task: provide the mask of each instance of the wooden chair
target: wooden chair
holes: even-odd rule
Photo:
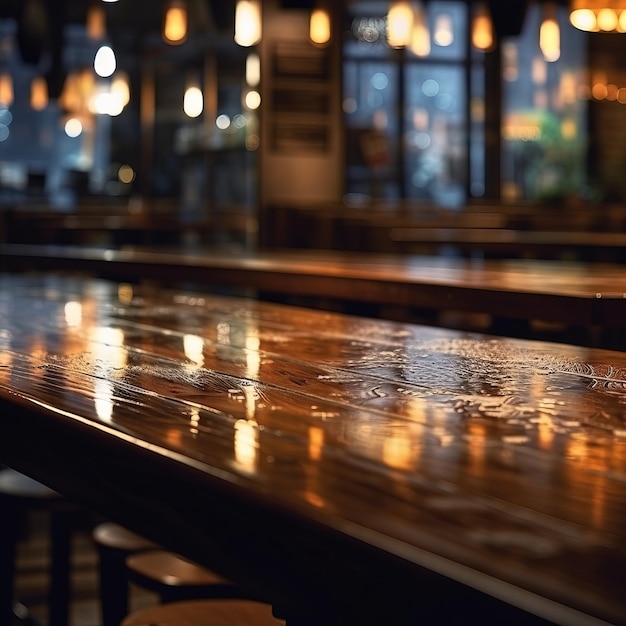
[[[211,600],[185,601],[159,605],[136,611],[130,614],[122,621],[121,626],[281,626],[286,622],[273,617],[271,606],[267,604],[250,600]]]
[[[17,546],[23,535],[29,513],[37,509],[42,510],[49,514],[50,550],[48,604],[50,626],[67,626],[68,622],[71,585],[70,578],[70,565],[71,537],[73,526],[73,518],[79,508],[45,485],[11,468],[1,467],[0,475],[0,624],[12,624],[18,615],[24,620],[28,615],[27,608],[15,600],[15,585]]]

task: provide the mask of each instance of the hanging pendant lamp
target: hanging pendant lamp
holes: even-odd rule
[[[430,54],[431,46],[431,37],[425,8],[421,0],[419,0],[413,4],[413,20],[410,47],[411,51],[418,56],[425,57]]]
[[[46,108],[48,104],[48,87],[45,79],[41,76],[37,76],[32,79],[30,90],[30,106],[35,110],[40,111]]]
[[[412,6],[410,2],[402,0],[392,2],[387,15],[387,41],[390,46],[394,48],[402,48],[410,45],[411,41],[414,15]]]
[[[558,19],[557,8],[555,2],[546,2],[543,6],[543,16],[539,33],[539,45],[544,58],[548,62],[554,62],[558,60],[561,54],[560,43],[560,29]]]
[[[164,17],[162,37],[165,42],[172,45],[182,44],[187,39],[188,16],[186,4],[181,0],[172,0],[166,8]]]
[[[261,39],[262,27],[261,8],[259,0],[237,0],[235,11],[235,28],[234,39],[237,44],[244,47],[248,47],[253,46],[259,43]]]
[[[312,43],[316,45],[321,46],[328,44],[331,38],[331,22],[329,12],[326,8],[318,6],[311,11],[309,27],[309,36]]]
[[[495,39],[494,28],[490,10],[485,1],[480,1],[475,8],[472,23],[472,31],[471,36],[473,46],[483,52],[489,52],[493,50],[495,45]]]
[[[0,104],[7,108],[13,104],[14,97],[13,82],[12,78],[8,71],[0,73]]]

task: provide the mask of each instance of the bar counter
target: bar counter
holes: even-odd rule
[[[88,507],[237,581],[294,625],[455,623],[600,625],[626,623],[626,409],[626,353],[490,336],[363,318],[217,295],[62,276],[0,274],[0,462],[29,474]]]

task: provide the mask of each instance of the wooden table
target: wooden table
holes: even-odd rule
[[[510,256],[522,256],[530,254],[538,258],[565,258],[574,254],[577,258],[599,260],[610,258],[624,261],[623,251],[626,246],[626,235],[622,232],[565,231],[557,230],[524,230],[505,228],[471,228],[419,227],[387,227],[389,239],[397,245],[399,251],[414,252],[418,249],[436,249],[443,246],[451,246],[465,254],[471,254],[477,252]]]
[[[239,582],[287,616],[289,625],[459,623],[472,614],[484,624],[552,623],[582,625],[626,623],[626,390],[624,353],[510,339],[349,316],[243,299],[66,277],[0,274],[0,462],[15,467],[102,514]]]
[[[373,255],[319,251],[271,251],[242,254],[211,250],[196,252],[132,249],[117,250],[97,248],[0,244],[0,262],[5,269],[49,269],[78,270],[116,279],[131,280],[149,279],[164,282],[194,282],[201,285],[253,288],[255,295],[273,294],[328,299],[348,306],[348,312],[358,312],[363,305],[367,314],[375,314],[386,308],[382,315],[389,318],[389,307],[438,314],[449,311],[487,314],[500,321],[521,320],[525,322],[534,319],[561,324],[566,327],[618,329],[620,334],[612,333],[609,345],[626,348],[626,340],[622,335],[626,325],[626,265],[568,263],[560,261],[475,259],[411,256]],[[510,324],[499,324],[505,334],[514,327]]]

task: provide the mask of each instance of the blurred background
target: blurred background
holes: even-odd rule
[[[536,0],[430,0],[422,2],[299,0],[178,0],[166,1],[4,0],[0,9],[0,199],[4,241],[122,245],[184,246],[230,244],[246,249],[279,247],[346,248],[367,251],[422,251],[423,245],[409,245],[402,233],[436,214],[437,223],[482,227],[495,217],[499,227],[588,231],[623,229],[626,153],[626,78],[620,4],[611,16],[598,10],[599,2]],[[573,26],[571,13],[594,9],[601,24]]]

